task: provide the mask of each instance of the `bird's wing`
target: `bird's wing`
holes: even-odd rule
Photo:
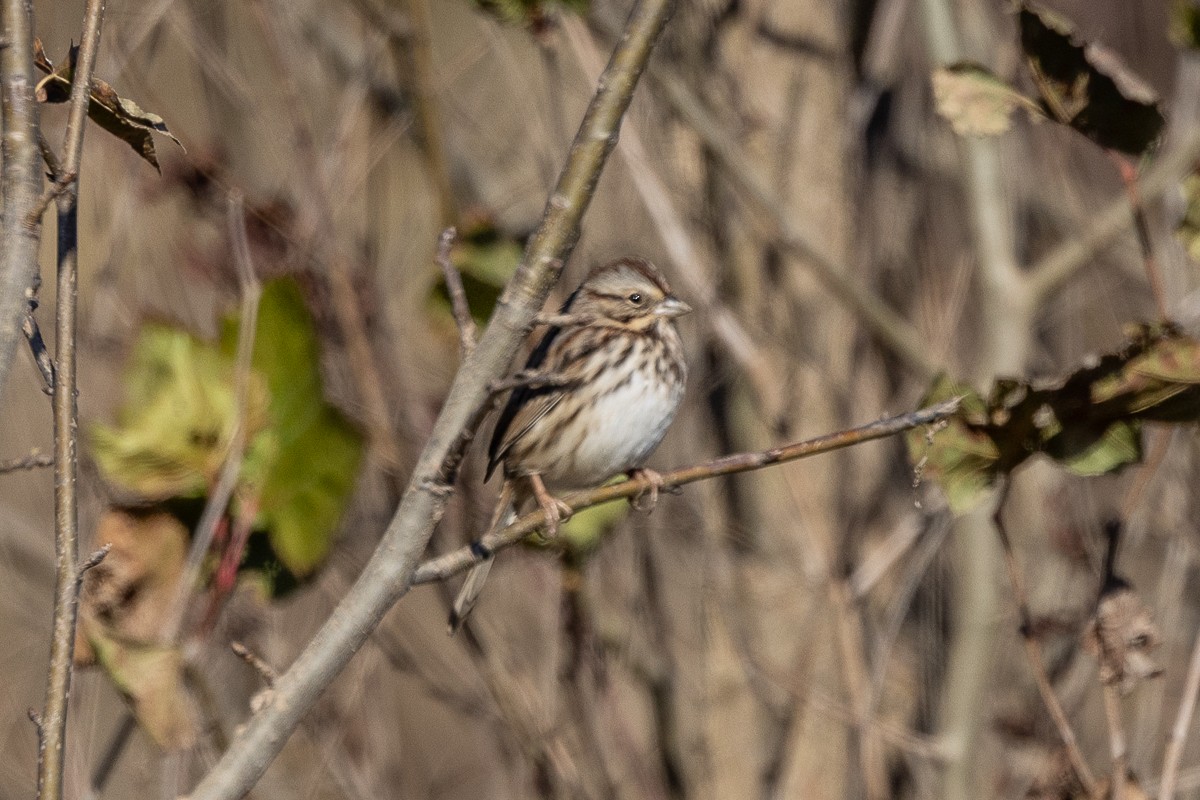
[[[495,469],[515,442],[527,433],[533,425],[554,407],[564,395],[564,388],[560,386],[524,386],[513,390],[497,421],[489,447],[488,464],[484,481],[489,479]],[[548,362],[552,346],[563,330],[559,326],[549,328],[525,363],[524,371],[536,371]],[[575,291],[561,307],[560,314],[568,314],[579,290]]]

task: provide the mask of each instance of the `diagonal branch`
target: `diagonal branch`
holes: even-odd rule
[[[429,440],[419,458],[396,513],[362,574],[291,667],[279,677],[269,703],[248,721],[219,761],[192,792],[191,800],[232,800],[248,793],[325,688],[346,665],[394,603],[408,591],[419,558],[447,504],[464,450],[490,401],[490,384],[506,371],[555,281],[579,234],[580,225],[639,78],[673,5],[669,0],[643,0],[634,7],[625,32],[599,82],[557,184],[546,205],[541,224],[529,243],[522,262],[497,303],[493,318],[473,352],[458,371]]]
[[[1077,236],[1065,241],[1041,258],[1026,274],[1031,297],[1036,304],[1044,304],[1080,269],[1085,266],[1117,237],[1125,232],[1133,222],[1127,195],[1123,192],[1092,217],[1089,226]],[[1149,202],[1173,186],[1189,171],[1200,156],[1200,131],[1191,131],[1184,140],[1164,154],[1160,155],[1138,181],[1141,197]]]
[[[661,474],[660,490],[721,476],[756,470],[888,437],[916,427],[933,424],[954,414],[959,409],[960,399],[955,398],[939,404],[903,415],[883,419],[866,425],[763,451],[729,455],[701,464]],[[518,542],[544,525],[544,515],[540,510],[526,514],[502,530],[486,535],[478,542],[421,564],[411,582],[415,585],[441,580],[470,568],[493,552]],[[639,496],[651,488],[653,482],[643,477],[567,495],[562,500],[576,512],[595,505]]]

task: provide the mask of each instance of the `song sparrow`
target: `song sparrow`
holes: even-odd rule
[[[652,504],[662,480],[642,465],[661,441],[683,397],[687,368],[673,319],[692,310],[672,294],[664,278],[650,262],[628,256],[594,270],[562,306],[560,324],[548,330],[528,359],[524,370],[549,379],[547,383],[524,386],[513,390],[497,422],[490,446],[486,479],[502,464],[505,483],[489,530],[504,528],[531,496],[546,514],[545,534],[555,536],[559,521],[573,512],[554,493],[595,486],[620,473],[650,477]],[[492,562],[490,554],[470,572],[450,615],[450,632],[456,631],[476,601]]]

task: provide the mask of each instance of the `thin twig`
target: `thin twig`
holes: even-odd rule
[[[35,207],[29,211],[25,219],[25,224],[28,229],[35,231],[40,230],[41,218],[50,205],[62,195],[78,177],[76,173],[68,172],[57,177],[53,183],[44,190]]]
[[[77,580],[81,582],[88,571],[102,563],[112,549],[112,543],[106,543],[92,553],[85,561],[80,564],[77,572],[78,576]]]
[[[1039,259],[1027,272],[1030,293],[1035,304],[1043,305],[1080,269],[1088,264],[1117,237],[1126,231],[1132,221],[1128,196],[1122,193],[1089,218],[1087,227],[1064,241]],[[1200,154],[1200,130],[1193,130],[1175,147],[1159,156],[1139,180],[1140,197],[1151,199],[1176,186],[1180,178],[1191,170]]]
[[[653,75],[673,109],[703,139],[725,172],[753,204],[757,212],[756,218],[764,221],[780,245],[812,270],[813,274],[826,288],[835,300],[851,310],[873,336],[898,356],[921,377],[931,377],[943,368],[932,356],[928,344],[912,325],[877,296],[850,276],[850,270],[846,264],[839,263],[802,235],[786,212],[771,186],[750,161],[744,148],[713,118],[696,95],[680,77],[661,67],[655,69]]]
[[[743,371],[766,409],[768,418],[776,417],[783,402],[776,371],[742,323],[718,297],[715,282],[703,267],[705,260],[694,243],[696,235],[688,230],[676,205],[676,193],[670,192],[658,173],[658,165],[648,155],[637,126],[629,124],[623,132],[616,151],[626,162],[630,179],[641,197],[643,206],[655,226],[689,300],[694,301],[699,311],[697,318],[709,327],[714,339]],[[577,59],[589,78],[598,75],[603,64],[600,52],[582,20],[574,15],[563,15],[561,26]],[[540,51],[547,57],[553,52],[544,44]],[[557,98],[558,90],[556,86],[551,95]]]
[[[43,719],[46,743],[38,780],[40,800],[62,800],[68,704],[72,674],[79,595],[77,465],[77,366],[76,362],[78,255],[77,209],[80,168],[92,77],[99,45],[105,0],[87,0],[81,46],[75,68],[63,148],[64,160],[61,173],[77,176],[58,197],[57,245],[56,348],[53,405],[55,457],[55,529],[56,579],[50,659]],[[21,215],[20,224],[24,227],[25,215]]]
[[[434,87],[434,74],[431,36],[432,22],[429,4],[431,0],[406,0],[410,30],[405,40],[389,37],[395,52],[407,57],[415,85],[414,106],[421,133],[421,145],[427,160],[431,179],[437,194],[440,224],[453,225],[458,219],[457,201],[451,181],[449,162],[446,152],[446,141]]]
[[[1170,734],[1162,771],[1158,800],[1173,800],[1179,768],[1200,691],[1200,633],[1198,633],[1193,648],[1178,713]]]
[[[295,62],[295,48],[287,47],[279,30],[285,13],[279,0],[255,0],[248,5],[264,36],[265,49],[284,99],[287,118],[301,163],[299,173],[309,210],[315,213],[317,261],[326,265],[333,310],[345,341],[347,360],[366,413],[371,445],[390,471],[395,473],[401,462],[398,438],[379,367],[379,361],[374,352],[358,295],[354,285],[351,262],[340,245],[334,224],[336,216],[316,150],[316,135],[304,112],[307,102],[297,85],[295,77],[299,70]]]
[[[1023,579],[1003,519],[1003,513],[1008,487],[1005,486],[994,516],[995,526],[1000,538],[1009,577],[1018,609],[1020,624],[1019,630],[1036,683],[1043,700],[1054,721],[1076,775],[1087,796],[1094,797],[1096,790],[1096,780],[1081,751],[1076,737],[1064,710],[1055,694],[1043,661],[1040,644],[1036,637]]]
[[[1126,740],[1121,712],[1120,691],[1118,683],[1112,682],[1102,686],[1106,721],[1109,735],[1110,755],[1112,761],[1109,798],[1113,800],[1123,800],[1128,776],[1128,764]]]
[[[490,402],[489,384],[505,373],[569,255],[641,73],[672,9],[672,0],[641,0],[631,13],[625,36],[621,39],[585,115],[555,189],[545,205],[542,220],[472,356],[458,370],[446,400],[389,527],[360,576],[306,648],[279,679],[269,703],[249,720],[218,762],[192,791],[190,800],[231,800],[243,796],[258,780],[312,705],[365,641],[392,605],[409,590],[416,565],[450,497],[439,488],[453,485],[466,446]]]
[[[54,465],[54,457],[50,454],[44,454],[35,449],[23,457],[0,461],[0,474],[47,467]]]
[[[1108,154],[1116,166],[1126,192],[1147,278],[1156,306],[1159,318],[1164,321],[1169,318],[1162,277],[1154,256],[1151,235],[1145,209],[1140,192],[1138,170],[1129,160],[1114,150],[1109,150]],[[1119,800],[1119,795],[1113,795]]]
[[[279,674],[272,666],[241,642],[235,641],[230,643],[231,651],[255,670],[268,688],[273,688]]]
[[[227,453],[216,483],[210,492],[193,536],[189,551],[177,585],[172,605],[162,630],[161,639],[164,643],[174,643],[181,633],[190,597],[195,587],[219,523],[226,513],[238,480],[247,443],[247,409],[258,314],[262,291],[261,283],[256,276],[246,232],[243,199],[239,193],[231,193],[228,199],[226,221],[238,276],[241,298],[235,366],[235,404],[232,434]]]
[[[955,414],[961,402],[956,398],[931,407],[801,442],[761,451],[729,455],[701,464],[661,474],[660,490],[720,476],[755,470],[812,456],[891,436],[910,429],[931,424]],[[412,581],[414,585],[441,580],[468,569],[491,553],[518,542],[544,524],[544,514],[539,510],[523,516],[506,528],[483,537],[479,542],[425,562],[417,570]],[[639,478],[567,495],[561,499],[576,512],[594,505],[639,496],[652,486],[651,480]]]
[[[55,383],[55,369],[53,360],[46,346],[35,316],[36,300],[31,300],[22,326],[22,330],[28,343],[35,364],[43,381],[43,392],[52,396]]]
[[[460,338],[461,353],[464,360],[470,356],[474,349],[477,338],[477,331],[466,296],[461,274],[452,262],[451,251],[458,231],[452,226],[445,229],[439,239],[436,259],[442,271]]]
[[[137,729],[137,721],[131,711],[125,709],[122,713],[121,721],[109,741],[92,773],[88,790],[83,800],[96,800],[102,791],[134,731]]]

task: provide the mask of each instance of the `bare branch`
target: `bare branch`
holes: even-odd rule
[[[453,314],[459,331],[461,352],[464,359],[470,356],[474,349],[477,337],[477,330],[469,308],[461,275],[451,260],[450,252],[457,234],[456,229],[452,226],[446,228],[440,236],[437,253],[437,262],[441,268],[450,300]]]
[[[240,658],[253,668],[259,674],[267,688],[273,688],[279,674],[272,666],[242,643],[235,641],[230,644],[231,650]]]
[[[577,134],[560,178],[546,205],[541,222],[517,270],[497,304],[493,318],[471,357],[460,367],[432,433],[417,462],[393,520],[363,572],[310,643],[278,681],[269,704],[249,720],[216,765],[192,792],[191,800],[230,800],[244,795],[254,785],[318,697],[362,645],[390,607],[408,591],[419,558],[449,498],[438,487],[452,485],[467,442],[489,404],[489,385],[507,370],[538,310],[542,307],[576,239],[600,173],[613,146],[634,89],[672,7],[670,0],[642,0],[633,10],[624,37],[616,49]]]
[[[61,175],[49,186],[43,192],[34,208],[30,210],[25,220],[26,227],[32,231],[36,232],[40,230],[41,218],[50,205],[58,199],[62,194],[68,190],[78,177],[77,173],[69,172]]]
[[[1158,796],[1158,800],[1173,800],[1176,787],[1179,768],[1200,691],[1200,633],[1198,633],[1192,652],[1183,692],[1175,722],[1172,728],[1165,756]]]
[[[43,391],[47,394],[52,394],[55,383],[55,369],[53,361],[46,346],[35,316],[37,301],[31,298],[28,303],[28,309],[22,325],[22,330],[27,341],[34,361],[43,380]]]
[[[39,767],[39,800],[61,800],[63,793],[63,774],[69,693],[72,674],[80,582],[78,555],[77,440],[78,431],[76,358],[78,257],[77,205],[80,167],[93,72],[97,57],[105,0],[87,0],[81,45],[74,73],[60,175],[75,175],[58,196],[58,257],[56,308],[56,365],[53,400],[55,459],[55,512],[56,580],[48,684],[42,717],[45,729],[45,756]],[[19,220],[24,229],[28,212]]]
[[[954,414],[959,408],[960,400],[955,398],[934,406],[813,439],[756,452],[732,454],[701,464],[661,474],[660,490],[725,475],[751,471],[816,455],[891,436],[910,429],[935,423]],[[478,542],[421,564],[411,582],[415,585],[441,580],[470,568],[491,553],[516,543],[544,525],[544,514],[539,510],[523,516],[504,529],[485,536]],[[594,505],[637,496],[649,490],[654,482],[645,477],[567,495],[561,499],[576,512]]]
[[[1133,220],[1130,211],[1128,196],[1123,193],[1090,218],[1088,227],[1077,235],[1070,238],[1045,255],[1029,269],[1027,276],[1031,297],[1035,304],[1044,305],[1078,270],[1086,265],[1117,237],[1126,231]],[[1192,169],[1197,158],[1200,158],[1200,130],[1192,130],[1181,143],[1158,157],[1138,182],[1142,198],[1155,198],[1178,183],[1180,178]]]
[[[798,231],[779,202],[769,183],[751,163],[743,147],[721,127],[682,79],[662,68],[656,68],[653,74],[667,100],[678,114],[691,126],[710,148],[724,170],[753,205],[781,246],[805,263],[836,300],[851,310],[877,339],[904,360],[906,364],[924,378],[931,377],[943,368],[930,356],[930,348],[911,324],[853,278],[847,265],[837,263]]]
[[[34,96],[32,4],[21,0],[2,0],[0,26],[5,38],[4,46],[0,48],[0,154],[0,196],[3,213],[0,231],[4,245],[0,253],[0,394],[3,389],[20,338],[25,311],[25,290],[37,281],[39,272],[37,259],[40,231],[30,229],[23,223],[37,206],[42,185],[41,164],[38,148],[38,111]]]
[[[1109,150],[1108,155],[1115,165],[1121,178],[1128,200],[1135,231],[1143,259],[1144,268],[1160,320],[1165,321],[1169,319],[1162,277],[1153,253],[1153,246],[1148,221],[1139,186],[1138,170],[1126,157],[1114,150]],[[1118,785],[1114,782],[1114,797],[1120,799],[1120,794],[1116,792]]]

